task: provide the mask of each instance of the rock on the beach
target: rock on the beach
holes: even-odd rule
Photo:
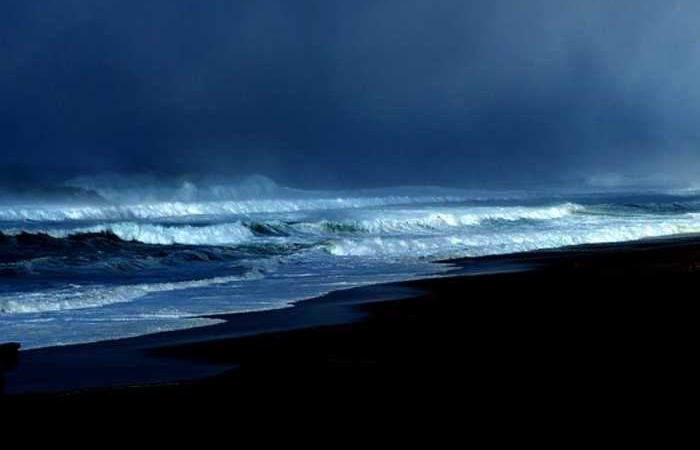
[[[10,343],[0,344],[0,373],[5,372],[13,368],[17,365],[19,358],[19,353],[20,343]]]

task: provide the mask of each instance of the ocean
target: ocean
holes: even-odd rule
[[[49,195],[44,191],[32,195],[0,197],[0,341],[18,341],[25,349],[115,339],[217,323],[213,315],[288,307],[297,301],[356,286],[447,275],[453,267],[444,260],[556,248],[580,244],[614,242],[700,232],[700,192],[683,189],[623,188],[477,191],[431,187],[407,187],[334,191],[314,191],[280,187],[264,177],[252,177],[237,183],[198,183],[187,181],[164,183],[84,178],[73,180],[70,189]]]

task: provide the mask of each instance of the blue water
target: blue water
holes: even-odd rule
[[[216,321],[200,316],[286,307],[294,301],[353,286],[445,274],[451,267],[434,261],[460,257],[499,254],[588,243],[613,242],[700,232],[700,195],[692,191],[618,189],[614,192],[468,191],[430,187],[345,191],[305,191],[279,187],[262,177],[242,183],[197,185],[190,182],[167,186],[111,185],[84,179],[76,182],[94,195],[72,198],[5,198],[0,205],[0,341],[18,341],[29,348],[102,340],[212,324]]]

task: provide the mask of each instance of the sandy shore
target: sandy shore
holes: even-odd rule
[[[654,395],[681,395],[682,384],[690,375],[696,294],[700,279],[700,238],[691,236],[621,244],[575,247],[567,249],[452,261],[459,268],[452,277],[353,289],[302,302],[286,309],[228,316],[223,324],[121,340],[21,352],[19,365],[5,376],[6,399],[18,401],[49,397],[71,402],[112,396],[146,398],[183,396],[210,399],[292,395],[375,402],[395,398],[454,402],[487,412],[536,404],[552,408],[574,403],[589,406],[601,401],[634,405],[649,402]]]

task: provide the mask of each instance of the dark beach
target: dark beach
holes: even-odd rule
[[[225,316],[224,324],[99,343],[22,351],[17,366],[5,375],[5,400],[20,402],[41,399],[81,401],[110,397],[151,398],[251,399],[279,395],[312,396],[337,401],[444,400],[489,414],[505,407],[523,411],[534,405],[554,409],[573,404],[593,406],[601,402],[641,407],[658,398],[681,397],[693,364],[690,349],[694,333],[696,289],[700,282],[700,237],[691,236],[616,244],[586,246],[502,256],[450,261],[456,268],[452,276],[345,290],[302,302],[286,309]]]

